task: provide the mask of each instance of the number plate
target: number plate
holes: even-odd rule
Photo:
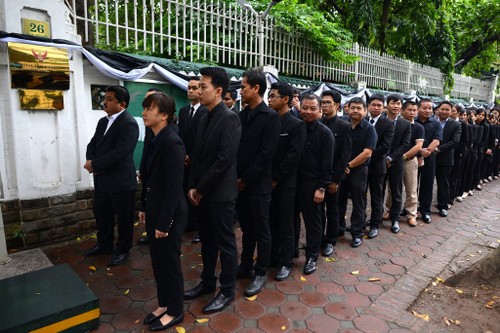
[[[36,36],[51,38],[50,27],[49,22],[40,21],[36,20],[28,19],[22,19],[23,27],[22,31],[24,35],[25,34]]]

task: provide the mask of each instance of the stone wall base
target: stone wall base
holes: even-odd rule
[[[5,227],[5,234],[9,252],[28,249],[75,239],[80,235],[95,230],[95,222],[92,210],[93,196],[93,190],[86,190],[77,192],[73,194],[28,200],[13,200],[0,203]]]

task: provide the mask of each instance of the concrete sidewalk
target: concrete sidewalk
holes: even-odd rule
[[[464,250],[471,243],[487,245],[500,239],[500,180],[483,185],[483,190],[454,205],[447,218],[440,218],[435,210],[432,215],[433,222],[427,226],[419,218],[417,227],[411,229],[401,218],[401,231],[398,235],[391,234],[389,222],[382,227],[378,237],[374,239],[364,239],[363,245],[356,249],[350,247],[351,236],[341,238],[331,259],[320,257],[318,270],[314,274],[306,276],[301,273],[305,260],[303,250],[292,271],[293,276],[282,282],[274,281],[275,269],[271,270],[265,290],[252,302],[243,298],[243,291],[250,280],[238,280],[235,302],[221,313],[210,315],[202,315],[201,310],[210,299],[208,295],[192,301],[185,301],[186,318],[181,326],[188,332],[327,332],[421,332],[429,330],[428,324],[410,314],[407,309],[423,289],[443,271],[454,257]],[[68,263],[88,285],[100,299],[101,314],[101,326],[94,332],[149,332],[148,327],[142,324],[143,317],[156,308],[156,292],[147,246],[134,246],[127,265],[110,268],[105,267],[108,256],[89,258],[82,257],[83,250],[93,245],[95,240],[87,239],[68,245],[52,248],[46,252],[54,264]],[[184,239],[182,260],[186,289],[197,284],[201,270],[200,244],[190,244],[192,234],[187,233]],[[139,238],[143,230],[140,225],[136,230],[135,240]],[[241,244],[241,232],[237,230],[238,243]],[[90,271],[88,266],[96,266],[96,272]],[[195,320],[205,318],[209,321],[200,323]],[[483,257],[489,251],[483,251]]]

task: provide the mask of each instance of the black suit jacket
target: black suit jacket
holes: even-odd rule
[[[339,184],[345,176],[345,170],[351,158],[352,143],[351,128],[351,124],[339,118],[339,116],[336,116],[330,119],[323,118],[322,121],[332,132],[335,140],[331,177],[333,183]]]
[[[191,104],[182,107],[179,111],[179,121],[178,125],[179,127],[179,134],[185,145],[187,155],[191,155],[192,151],[194,147],[198,125],[201,118],[207,111],[207,109],[204,105],[200,105],[195,114],[190,120],[189,113]]]
[[[451,119],[448,119],[445,124],[443,128],[443,137],[438,148],[438,152],[436,156],[436,164],[442,166],[454,166],[454,149],[459,143],[461,135],[461,125],[457,122]]]
[[[100,119],[97,125],[95,133],[87,146],[86,155],[86,160],[92,160],[92,166],[94,170],[94,183],[96,191],[108,193],[115,193],[125,191],[135,190],[137,186],[136,175],[136,171],[133,159],[133,153],[138,140],[139,132],[139,128],[137,122],[126,110],[117,117],[105,135],[104,135],[108,122],[108,118],[104,117]]]
[[[222,101],[213,110],[209,111],[200,119],[199,128],[199,132],[197,136],[191,158],[191,168],[188,189],[194,188],[203,195],[202,200],[208,200],[218,202],[224,202],[235,200],[238,194],[236,161],[241,132],[241,125],[237,114],[227,108]]]
[[[305,146],[306,138],[306,128],[305,123],[294,116],[291,112],[288,112],[280,118],[281,124],[281,131],[275,155],[274,156],[272,167],[272,180],[277,182],[276,188],[292,188],[296,187],[297,171],[297,167],[301,156]]]
[[[140,169],[142,183],[141,204],[141,211],[146,212],[146,224],[154,223],[154,229],[164,232],[169,232],[171,226],[174,219],[187,219],[187,204],[183,187],[183,176],[184,170],[185,148],[183,143],[173,126],[168,125],[155,137],[153,138],[145,148],[143,154],[143,162]]]
[[[402,155],[409,150],[410,146],[411,128],[411,123],[403,118],[399,117],[396,122],[394,130],[394,134],[390,150],[388,156],[391,160],[391,167],[402,168],[404,164]]]
[[[461,127],[461,134],[460,139],[458,144],[455,148],[455,156],[460,157],[460,158],[465,155],[471,143],[469,125],[465,122],[459,119],[459,123]]]
[[[378,120],[375,125],[375,129],[378,137],[376,147],[373,151],[370,161],[368,170],[370,174],[386,174],[387,172],[386,156],[392,144],[394,133],[394,126],[392,121],[382,115]]]
[[[240,143],[238,154],[238,178],[241,178],[246,186],[244,190],[254,194],[266,194],[271,193],[272,189],[271,175],[272,169],[272,163],[279,139],[280,131],[280,121],[277,113],[262,102],[255,109],[251,110],[248,106],[238,114],[242,128]]]

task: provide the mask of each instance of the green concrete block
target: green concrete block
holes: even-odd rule
[[[40,332],[84,332],[98,327],[100,314],[99,307],[99,300],[80,278],[66,263],[6,279],[0,281],[0,332],[27,332],[31,331]]]

